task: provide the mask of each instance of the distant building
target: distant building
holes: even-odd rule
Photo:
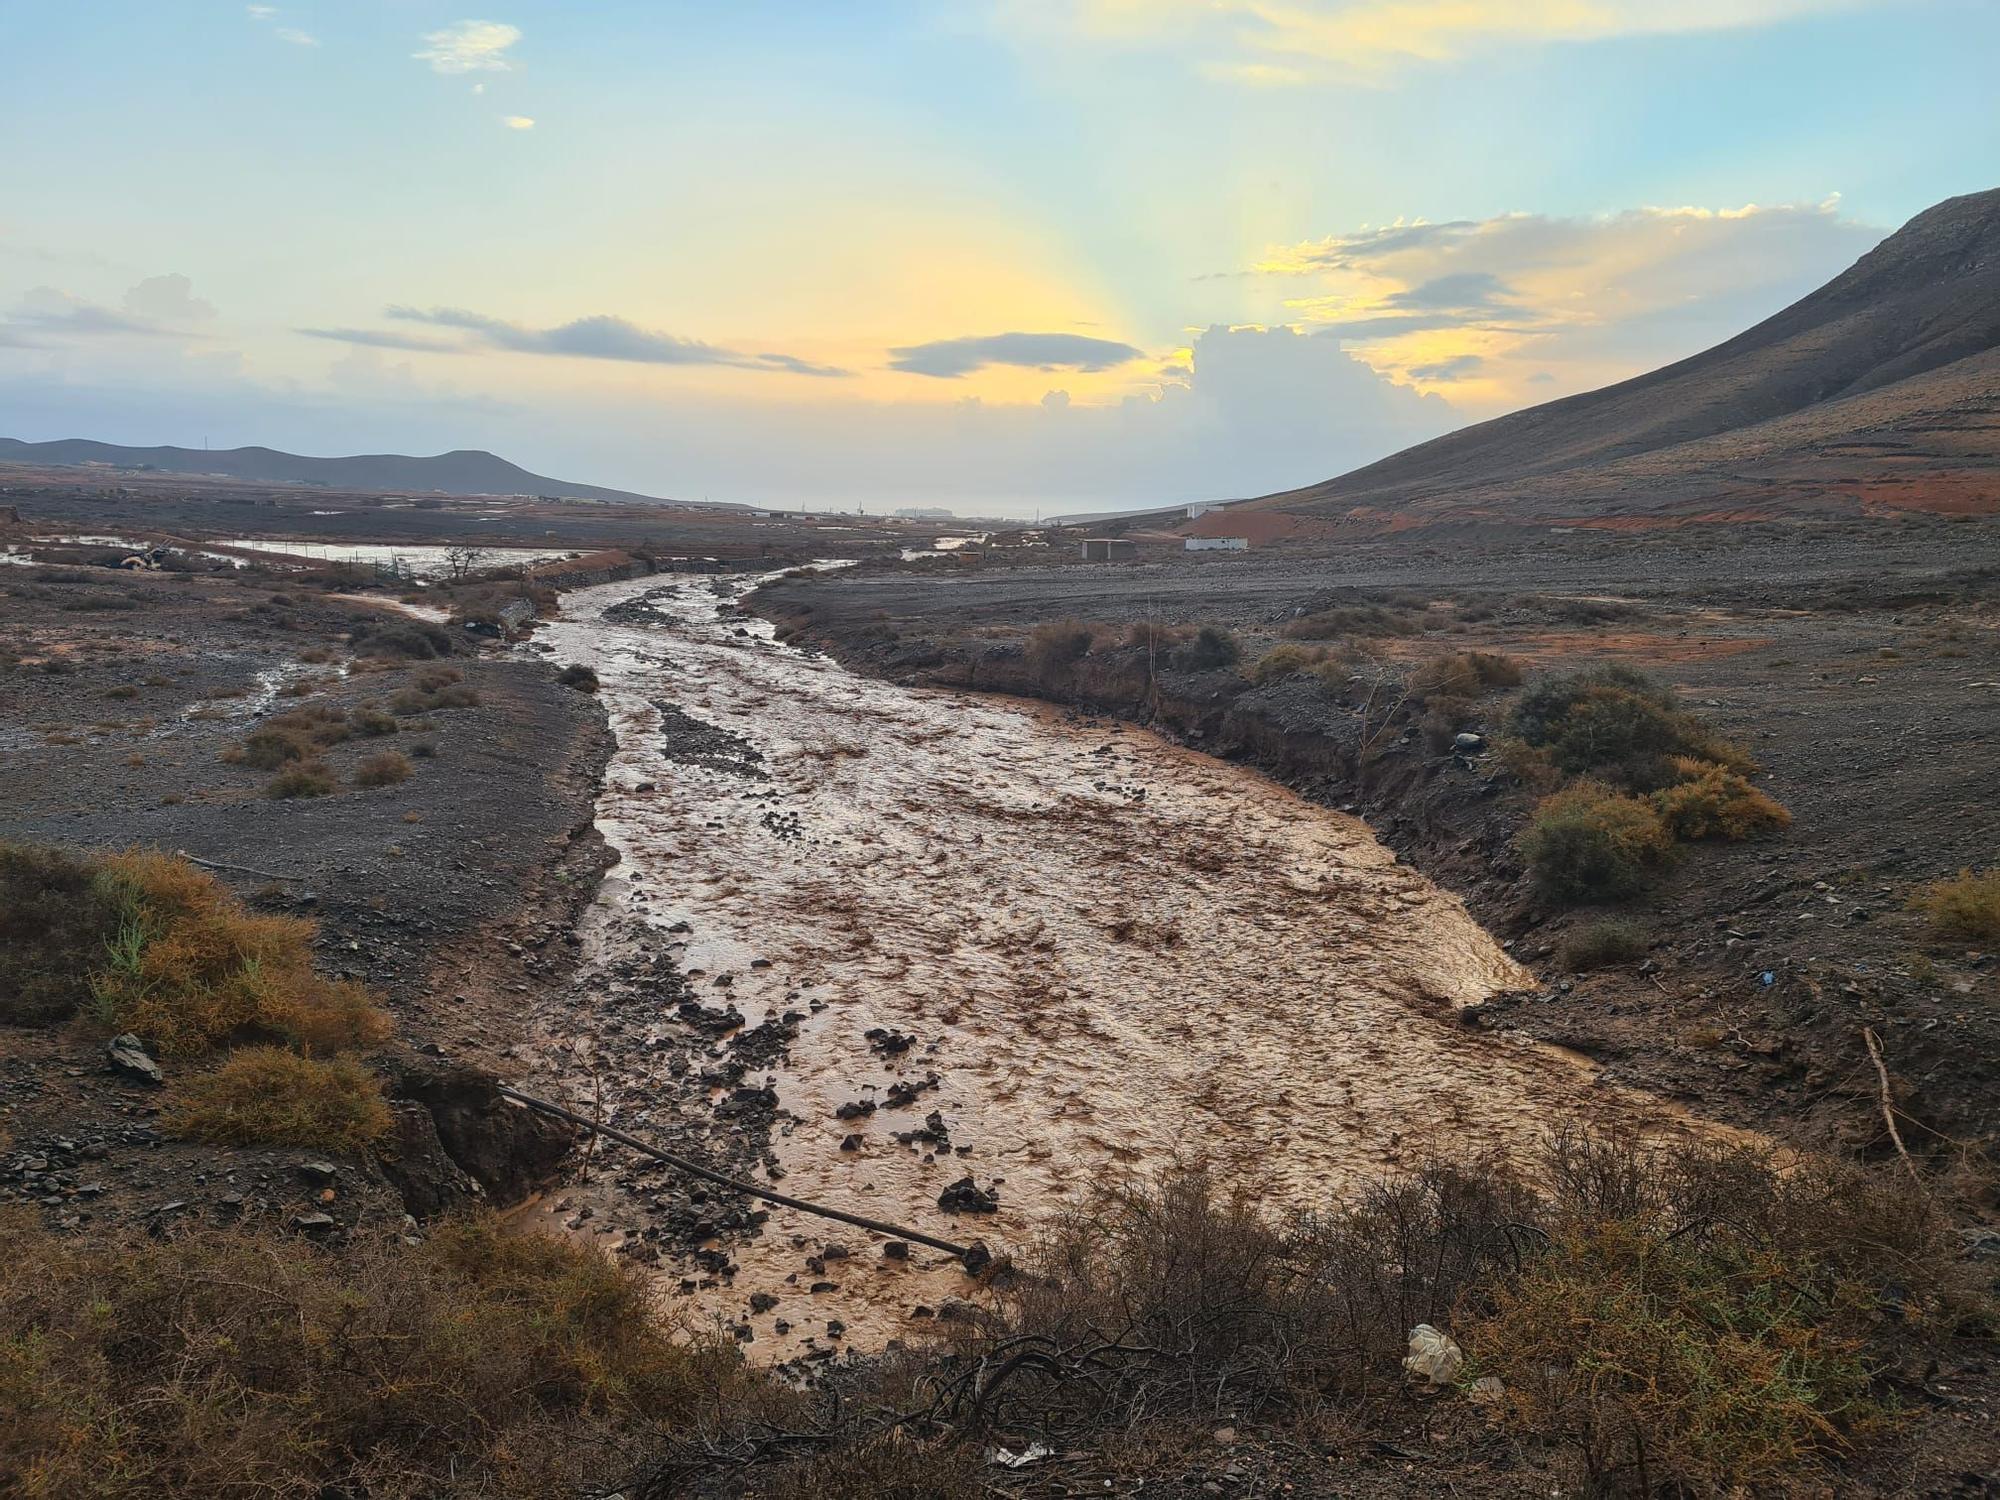
[[[1223,537],[1200,537],[1190,536],[1184,539],[1184,550],[1191,552],[1218,550],[1247,550],[1249,545],[1248,538],[1239,536]]]
[[[1222,508],[1218,502],[1195,502],[1186,506],[1186,517],[1190,520],[1195,519],[1212,510],[1216,510]]]
[[[1124,538],[1085,538],[1081,543],[1081,556],[1084,561],[1110,561],[1131,560],[1137,557],[1137,544]]]

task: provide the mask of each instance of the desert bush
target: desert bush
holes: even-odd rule
[[[393,785],[406,780],[413,774],[413,768],[408,757],[399,752],[391,750],[365,757],[358,765],[353,774],[354,785],[365,788],[377,788]]]
[[[1093,627],[1081,621],[1070,619],[1039,624],[1030,631],[1023,652],[1024,663],[1033,677],[1044,686],[1052,686],[1072,672],[1076,663],[1088,653],[1094,641]]]
[[[582,1493],[626,1467],[637,1436],[689,1430],[724,1409],[753,1413],[754,1382],[733,1351],[706,1337],[679,1338],[660,1319],[644,1277],[585,1245],[501,1231],[484,1219],[440,1225],[414,1245],[393,1234],[365,1235],[333,1257],[293,1236],[215,1228],[128,1244],[50,1235],[24,1210],[0,1217],[0,1251],[13,1274],[0,1279],[0,1465],[14,1494],[132,1500],[160,1495],[366,1495],[378,1500],[481,1496],[509,1500]]]
[[[348,712],[347,721],[354,733],[366,737],[383,737],[395,734],[401,726],[395,717],[372,704],[366,704]]]
[[[1680,840],[1718,839],[1740,841],[1762,832],[1782,830],[1792,822],[1789,811],[1738,773],[1723,766],[1679,756],[1673,761],[1677,772],[1687,778],[1653,793],[1652,802],[1670,833]]]
[[[1288,638],[1302,640],[1325,640],[1353,636],[1403,636],[1419,634],[1423,627],[1422,613],[1403,607],[1388,608],[1378,604],[1329,607],[1298,617],[1286,625],[1283,632]]]
[[[454,655],[455,644],[452,634],[442,626],[428,621],[399,620],[365,624],[354,632],[350,641],[350,650],[357,655],[431,660]]]
[[[277,1036],[315,1052],[380,1041],[389,1032],[388,1019],[360,985],[323,978],[312,967],[313,924],[301,918],[250,913],[214,877],[173,856],[137,849],[95,863],[96,888],[114,911],[109,937],[68,959],[88,985],[95,1014],[108,1029],[134,1031],[170,1055],[192,1055],[240,1036]]]
[[[276,800],[309,799],[330,795],[337,789],[337,783],[330,767],[318,759],[295,762],[265,785],[264,796]]]
[[[477,691],[463,684],[459,671],[449,668],[430,668],[419,671],[411,683],[393,695],[389,701],[389,708],[395,713],[405,715],[420,714],[454,708],[475,706],[481,701]]]
[[[1522,679],[1522,668],[1516,659],[1500,653],[1465,651],[1431,659],[1417,668],[1408,679],[1408,693],[1415,702],[1426,703],[1437,698],[1474,699],[1489,691],[1518,685]]]
[[[275,770],[293,761],[314,760],[323,747],[344,741],[350,734],[350,717],[338,709],[323,704],[302,706],[273,717],[246,737],[234,759],[260,769]]]
[[[1739,773],[1755,768],[1746,755],[1680,708],[1671,690],[1633,669],[1610,663],[1572,674],[1539,678],[1522,693],[1509,717],[1509,731],[1526,745],[1546,752],[1552,765],[1567,776],[1588,775],[1615,782],[1629,790],[1650,792],[1681,779],[1672,762],[1679,756],[1715,762]]]
[[[1333,654],[1328,648],[1284,642],[1274,646],[1253,663],[1248,674],[1253,683],[1264,684],[1286,677],[1316,670],[1332,658]]]
[[[1562,965],[1572,972],[1582,972],[1631,962],[1644,957],[1650,945],[1649,933],[1637,923],[1621,918],[1606,918],[1583,923],[1569,933],[1560,945],[1559,956]]]
[[[0,842],[0,1022],[15,1025],[51,1025],[70,1019],[91,996],[88,960],[99,953],[118,925],[118,905],[101,889],[95,864],[51,848]]]
[[[557,676],[558,684],[587,693],[596,693],[600,686],[598,676],[591,667],[581,664],[573,664],[564,668]]]
[[[1153,621],[1134,621],[1128,627],[1123,641],[1127,648],[1165,652],[1181,644],[1188,637],[1185,629]]]
[[[1673,839],[1650,803],[1624,794],[1598,781],[1581,780],[1543,800],[1517,843],[1539,887],[1550,896],[1569,902],[1618,899],[1640,890],[1671,855]]]
[[[1423,744],[1430,754],[1441,755],[1452,749],[1457,735],[1472,719],[1472,705],[1466,698],[1435,696],[1429,699],[1417,723]]]
[[[276,1047],[248,1047],[232,1052],[218,1068],[176,1085],[169,1098],[166,1122],[170,1132],[216,1144],[285,1146],[352,1153],[360,1152],[387,1132],[391,1118],[374,1074],[350,1058],[313,1059]]]
[[[2000,867],[1978,872],[1966,867],[1956,877],[1933,882],[1919,890],[1911,904],[1928,917],[1933,931],[1941,936],[1984,942],[2000,941]]]
[[[1240,644],[1232,633],[1219,625],[1203,624],[1192,638],[1176,650],[1174,657],[1176,665],[1195,671],[1214,671],[1234,666],[1242,657]]]

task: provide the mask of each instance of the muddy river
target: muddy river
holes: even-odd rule
[[[1324,1204],[1344,1188],[1435,1151],[1526,1149],[1558,1118],[1665,1120],[1665,1106],[1600,1081],[1580,1059],[1459,1024],[1453,1009],[1534,981],[1447,895],[1395,860],[1359,821],[1316,806],[1253,773],[1120,726],[1029,703],[883,684],[773,641],[768,625],[734,612],[744,581],[648,578],[570,594],[541,645],[596,669],[619,741],[600,806],[600,826],[620,857],[586,926],[587,959],[575,993],[543,1002],[526,1081],[680,1150],[702,1148],[786,1192],[957,1240],[1015,1249],[1106,1174],[1192,1160],[1257,1184],[1272,1206]],[[685,1232],[661,1215],[673,1174],[635,1170],[614,1150],[590,1179],[538,1205],[575,1232],[649,1244],[665,1288],[748,1337],[754,1358],[880,1345],[971,1285],[943,1253],[885,1257],[881,1237],[780,1208],[758,1229]],[[783,1025],[740,1080],[702,1081],[703,1060],[729,1057],[729,1033],[679,1016],[690,992],[707,1017],[735,1006],[745,1026]],[[939,1195],[963,1178],[999,1201],[995,1213],[947,1213]],[[678,995],[630,982],[637,955],[687,977]],[[768,1086],[775,1108],[729,1103]]]

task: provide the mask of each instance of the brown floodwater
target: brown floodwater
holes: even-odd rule
[[[773,641],[767,625],[725,611],[742,584],[654,577],[572,593],[542,639],[559,660],[593,664],[618,737],[598,824],[621,858],[592,915],[586,974],[647,934],[705,977],[732,975],[727,995],[749,1021],[816,1003],[774,1079],[787,1123],[773,1134],[787,1192],[952,1238],[1017,1249],[1106,1175],[1192,1161],[1255,1184],[1271,1207],[1324,1205],[1345,1189],[1436,1152],[1529,1151],[1556,1120],[1671,1124],[1666,1104],[1598,1080],[1590,1064],[1518,1036],[1463,1027],[1453,1009],[1534,981],[1445,893],[1393,858],[1360,821],[1312,804],[1250,770],[1184,749],[1143,730],[1067,715],[1046,705],[880,683]],[[887,1263],[865,1233],[778,1209],[761,1237],[733,1248],[736,1277],[695,1295],[699,1309],[742,1323],[750,1292],[780,1293],[780,1308],[752,1319],[758,1357],[786,1357],[840,1320],[851,1348],[910,1332],[909,1311],[968,1289],[942,1254]],[[559,1005],[540,1018],[542,1067],[575,1085],[576,1056],[591,1053],[609,1102],[644,1098],[644,1057],[604,1058]],[[752,780],[713,752],[673,760],[663,751],[661,702],[756,749],[768,781]],[[851,1246],[834,1291],[807,1297],[796,1237]],[[841,1121],[835,1109],[934,1071],[940,1082],[912,1107]],[[951,1217],[937,1207],[940,1189],[966,1175],[999,1193],[998,1215]],[[937,1109],[963,1153],[894,1141]],[[607,1185],[590,1196],[593,1230],[617,1229],[621,1204]],[[646,623],[606,623],[603,609],[646,595],[657,613]],[[885,1061],[865,1036],[874,1027],[915,1036],[909,1052]],[[585,1201],[574,1192],[549,1200],[551,1214]]]

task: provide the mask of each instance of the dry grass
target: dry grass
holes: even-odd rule
[[[753,1384],[732,1352],[708,1340],[679,1338],[656,1317],[645,1281],[589,1249],[533,1236],[504,1234],[484,1219],[438,1227],[417,1246],[384,1234],[331,1257],[294,1238],[215,1229],[125,1246],[53,1238],[26,1213],[0,1215],[0,1250],[13,1274],[0,1279],[0,1468],[9,1494],[35,1500],[87,1495],[112,1500],[169,1495],[370,1496],[373,1500],[574,1495],[630,1469],[640,1452],[729,1408],[752,1414]]]
[[[250,913],[213,876],[169,855],[135,850],[100,861],[93,868],[93,890],[112,912],[105,939],[65,955],[68,972],[82,978],[97,1018],[110,1029],[134,1031],[170,1055],[193,1055],[242,1036],[278,1037],[314,1053],[374,1043],[388,1035],[389,1021],[362,986],[324,978],[313,969],[311,943],[316,928],[303,918]]]
[[[294,764],[267,783],[264,794],[269,798],[281,800],[303,798],[315,798],[330,795],[338,789],[332,770],[324,762],[313,760]]]
[[[353,775],[354,785],[364,788],[378,788],[397,784],[409,779],[414,772],[410,758],[394,750],[382,752],[366,757],[358,764]]]
[[[2000,941],[2000,867],[1976,872],[1968,867],[1952,878],[1935,881],[1921,889],[1912,900],[1913,908],[1927,915],[1932,930],[1939,936],[1982,942]]]
[[[1791,825],[1791,812],[1739,774],[1721,765],[1681,756],[1672,763],[1684,779],[1653,794],[1652,802],[1670,833],[1679,840],[1743,840],[1761,833],[1779,831]]]
[[[479,693],[461,682],[461,673],[452,668],[427,668],[418,672],[411,683],[393,695],[389,701],[389,709],[399,715],[419,714],[454,708],[476,706],[480,701]]]
[[[234,1052],[216,1069],[176,1086],[169,1100],[166,1127],[175,1134],[212,1143],[237,1145],[266,1144],[349,1153],[363,1152],[387,1131],[392,1121],[374,1074],[347,1057],[326,1060],[304,1057],[277,1047],[248,1047]]]
[[[1644,957],[1650,947],[1650,938],[1645,928],[1634,922],[1619,918],[1604,918],[1581,924],[1564,938],[1559,951],[1559,958],[1564,968],[1572,972],[1584,972],[1633,962]]]

